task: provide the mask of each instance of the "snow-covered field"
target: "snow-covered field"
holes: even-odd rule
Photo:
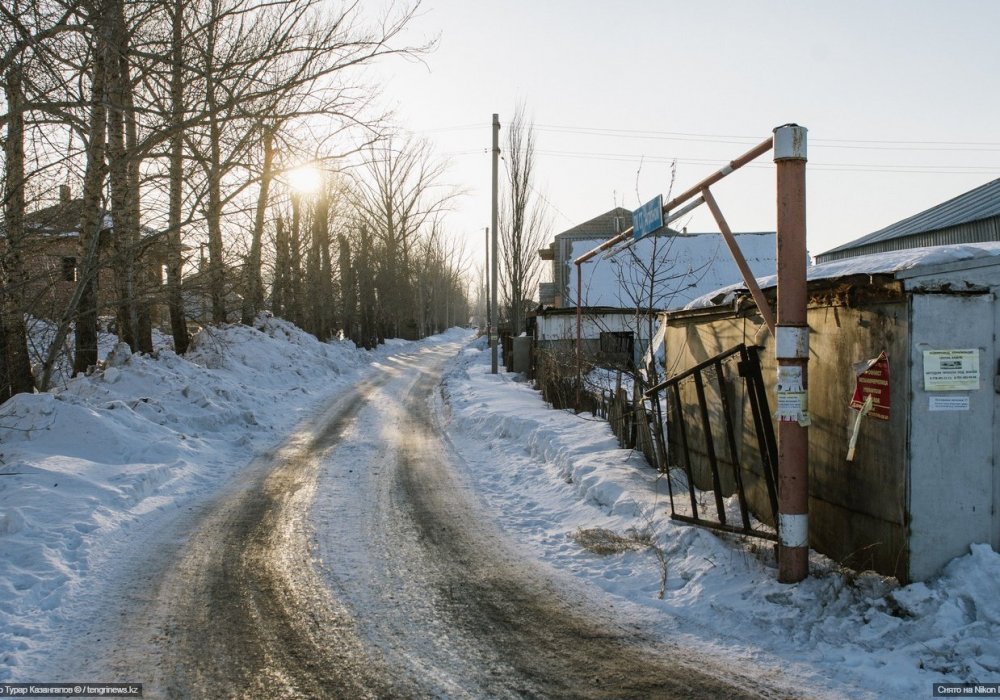
[[[780,670],[826,696],[929,697],[935,682],[1000,682],[1000,556],[984,544],[951,563],[938,579],[901,588],[877,576],[844,571],[820,556],[812,557],[813,577],[796,586],[778,585],[767,547],[723,539],[707,531],[669,521],[664,482],[633,453],[619,449],[604,422],[547,408],[535,391],[511,374],[490,375],[488,351],[466,331],[454,330],[421,344],[459,343],[463,348],[447,373],[438,408],[477,495],[524,554],[573,575],[598,594],[644,610],[651,628],[692,639],[707,649]],[[372,362],[415,345],[396,341],[371,354],[346,343],[323,344],[282,321],[266,319],[255,329],[235,325],[204,333],[186,358],[164,349],[155,358],[116,353],[93,375],[75,379],[51,394],[16,397],[0,409],[0,681],[61,680],[39,676],[51,651],[60,647],[87,610],[87,594],[111,572],[126,575],[110,564],[139,555],[135,550],[185,508],[204,502],[327,398],[372,370]],[[646,534],[660,549],[667,576],[661,599],[663,564],[652,548],[601,556],[582,548],[573,536],[590,527]]]

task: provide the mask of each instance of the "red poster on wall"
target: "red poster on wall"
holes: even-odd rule
[[[889,365],[886,353],[884,351],[876,358],[853,365],[857,376],[855,390],[849,405],[853,409],[861,411],[866,397],[872,396],[872,406],[867,415],[871,417],[883,420],[889,420],[891,403],[890,394]]]

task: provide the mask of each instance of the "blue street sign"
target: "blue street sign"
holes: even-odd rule
[[[658,230],[663,227],[662,204],[662,195],[658,195],[652,200],[644,204],[639,208],[633,211],[633,236],[636,241]]]

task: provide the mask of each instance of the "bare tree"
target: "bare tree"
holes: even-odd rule
[[[24,192],[25,172],[23,142],[24,138],[24,97],[21,62],[16,58],[8,63],[5,78],[5,93],[8,107],[7,130],[4,142],[5,167],[4,188],[5,242],[0,259],[0,331],[3,345],[0,354],[2,384],[0,388],[0,402],[15,394],[34,390],[34,380],[29,360],[25,322],[23,294],[25,273],[21,259],[25,235],[24,216]]]
[[[262,128],[263,134],[263,162],[250,249],[244,268],[242,323],[248,325],[252,324],[256,314],[263,304],[263,283],[261,273],[261,264],[264,224],[264,219],[267,207],[273,173],[274,149],[274,127],[265,124]]]
[[[172,336],[175,350],[179,355],[187,352],[189,341],[187,322],[182,289],[183,259],[183,248],[184,142],[183,128],[185,116],[184,22],[185,0],[172,0],[168,6],[169,19],[171,31],[169,49],[170,84],[169,101],[169,164],[167,244],[166,289]]]
[[[0,55],[0,73],[6,110],[0,116],[5,133],[3,140],[3,201],[2,246],[0,256],[0,402],[15,393],[34,391],[34,377],[29,356],[25,317],[30,301],[27,290],[29,274],[25,267],[25,260],[28,232],[25,221],[29,175],[26,165],[26,145],[33,119],[37,140],[39,123],[57,118],[73,119],[68,110],[58,52],[52,50],[52,44],[61,41],[63,35],[78,31],[73,19],[78,9],[75,3],[62,4],[15,0],[0,6],[0,32],[5,38]],[[36,165],[35,173],[43,172],[45,158],[33,152],[30,161]]]
[[[273,174],[265,147],[263,158],[255,161],[254,150],[262,132],[275,141],[282,138],[278,128],[307,130],[319,118],[325,119],[325,138],[360,127],[370,135],[363,142],[376,138],[381,115],[367,114],[371,88],[360,88],[351,82],[359,67],[390,54],[418,54],[428,47],[395,45],[417,7],[406,8],[374,24],[362,22],[360,3],[348,3],[333,10],[319,0],[288,0],[249,6],[242,0],[208,0],[208,16],[199,60],[205,131],[188,142],[205,169],[206,203],[205,210],[209,242],[209,272],[214,322],[225,320],[225,269],[222,226],[225,208],[245,186],[266,188]],[[244,318],[261,304],[258,256],[262,227],[254,223],[248,255],[244,261]],[[251,177],[236,178],[236,192],[222,193],[223,184],[238,170]]]
[[[122,0],[18,0],[0,5],[0,30],[12,41],[0,47],[0,65],[6,109],[0,115],[3,138],[4,249],[0,269],[0,317],[5,375],[18,374],[18,391],[33,386],[23,318],[30,305],[23,295],[22,240],[25,236],[26,190],[52,185],[37,163],[60,158],[83,185],[78,214],[77,285],[45,358],[41,387],[47,387],[55,361],[75,327],[74,372],[84,371],[98,362],[98,315],[108,306],[116,310],[118,332],[135,350],[152,350],[151,303],[160,292],[159,270],[147,253],[165,251],[166,291],[175,349],[183,354],[188,342],[183,276],[189,242],[208,239],[208,257],[202,278],[208,278],[213,321],[226,320],[231,289],[243,292],[242,317],[249,320],[265,304],[263,266],[274,261],[276,298],[297,322],[305,323],[304,300],[330,298],[319,332],[335,332],[335,294],[346,295],[353,279],[336,286],[337,262],[330,225],[346,219],[305,214],[295,202],[277,235],[267,239],[278,216],[269,216],[271,206],[289,204],[271,185],[297,153],[323,148],[329,155],[347,155],[380,139],[385,118],[370,107],[375,88],[364,83],[359,67],[392,54],[418,55],[430,45],[410,45],[401,37],[420,4],[391,5],[382,17],[372,17],[361,3],[351,2],[333,8],[321,0],[279,0],[260,4],[239,0],[177,0],[131,4]],[[314,250],[320,294],[304,289],[304,256]],[[347,252],[347,273],[361,260],[384,261],[370,244]],[[98,288],[98,271],[110,263],[115,283]],[[401,260],[412,255],[412,240],[399,239]],[[37,165],[33,173],[24,172],[25,161]],[[55,143],[62,135],[72,148]],[[374,299],[365,310],[383,307]],[[240,263],[240,280],[231,271]]]
[[[97,42],[92,49],[89,128],[86,153],[86,170],[84,179],[80,229],[80,257],[84,265],[79,283],[78,306],[76,312],[75,356],[73,370],[74,374],[85,371],[98,362],[98,329],[97,272],[103,214],[102,192],[107,169],[105,158],[107,142],[108,111],[106,46]],[[89,20],[101,27],[109,22],[110,14],[109,2],[101,2],[89,8]]]
[[[525,308],[536,288],[542,269],[542,264],[537,252],[548,238],[550,226],[535,189],[535,140],[533,124],[525,117],[524,104],[518,106],[507,132],[504,159],[506,166],[506,178],[499,218],[500,250],[499,254],[502,304],[514,335],[520,334],[524,328]]]
[[[416,282],[417,249],[421,236],[430,234],[433,224],[449,202],[458,192],[441,184],[445,164],[433,160],[428,146],[425,142],[406,141],[399,145],[391,138],[369,148],[366,165],[356,179],[353,195],[355,218],[363,223],[362,230],[372,233],[379,246],[375,280],[381,311],[382,329],[378,337],[415,337],[419,335],[419,291]]]

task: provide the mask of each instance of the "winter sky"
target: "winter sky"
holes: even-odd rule
[[[537,189],[549,203],[554,234],[619,205],[631,208],[669,189],[671,161],[677,160],[675,192],[685,189],[769,136],[773,127],[793,121],[809,128],[808,246],[814,254],[881,228],[1000,176],[1000,92],[996,88],[1000,64],[994,33],[1000,24],[1000,4],[989,0],[914,0],[818,2],[707,0],[697,2],[576,0],[425,0],[408,36],[414,42],[438,36],[440,45],[423,62],[386,61],[375,72],[386,103],[395,106],[398,124],[435,143],[437,153],[451,159],[450,180],[470,193],[455,205],[447,227],[477,247],[490,220],[490,120],[495,112],[505,126],[521,100],[535,121],[538,140]],[[774,230],[774,173],[769,154],[713,189],[732,227],[738,231]],[[716,230],[707,212],[698,210],[687,224],[691,232]]]

